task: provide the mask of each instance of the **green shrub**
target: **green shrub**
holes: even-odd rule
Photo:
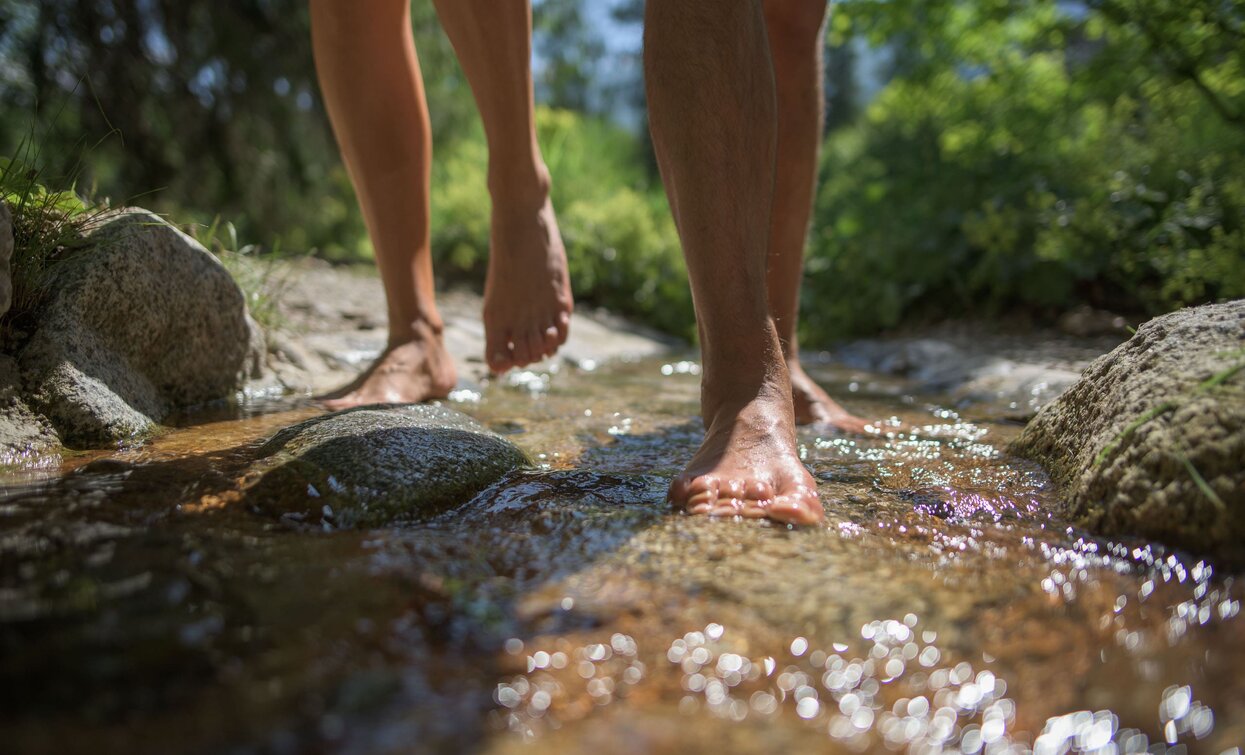
[[[1081,301],[1144,317],[1189,304],[1245,295],[1245,128],[1224,118],[1195,82],[1168,77],[1144,53],[1144,46],[1128,28],[1110,26],[1093,14],[1082,20],[1055,12],[1051,2],[1038,2],[993,19],[988,3],[956,5],[939,45],[920,47],[929,57],[886,86],[858,123],[830,135],[826,142],[805,286],[804,317],[806,344],[869,332],[921,318],[962,315],[989,316],[1015,310],[1052,315]],[[1245,89],[1237,59],[1221,54],[1201,74],[1229,92]]]

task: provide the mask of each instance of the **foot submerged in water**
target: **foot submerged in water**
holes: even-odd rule
[[[538,205],[495,201],[492,215],[489,265],[486,279],[483,317],[486,334],[485,360],[491,370],[497,373],[536,362],[555,353],[567,338],[573,304],[565,251],[551,202],[546,192]]]
[[[868,421],[854,415],[833,399],[805,372],[797,360],[789,360],[787,364],[791,382],[794,416],[797,424],[831,428],[841,432],[860,434],[869,434],[877,431]]]
[[[334,411],[367,404],[386,403],[413,403],[446,397],[456,384],[457,374],[453,359],[442,343],[440,335],[430,330],[409,340],[389,345],[365,372],[348,385],[318,398],[327,409]]]
[[[696,515],[766,518],[793,524],[815,524],[824,520],[824,512],[813,479],[799,458],[795,438],[792,405],[786,380],[714,395],[707,388],[704,396],[706,431],[704,442],[686,468],[672,483],[668,496],[671,502]]]

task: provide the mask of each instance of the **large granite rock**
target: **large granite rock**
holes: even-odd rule
[[[87,235],[86,248],[61,262],[49,299],[38,316],[37,327],[18,358],[29,405],[48,418],[66,444],[78,446],[105,444],[147,433],[173,410],[231,396],[260,371],[265,351],[262,333],[247,312],[244,296],[220,262],[202,246],[154,214],[136,209],[107,214]]]
[[[1245,553],[1245,300],[1181,310],[1146,322],[1129,341],[1092,363],[1077,384],[1038,414],[1014,445],[1014,451],[1041,461],[1057,483],[1063,487],[1069,511],[1081,524],[1097,532],[1135,534],[1235,560]]]
[[[0,199],[0,315],[5,314],[11,306],[12,300],[11,262],[14,244],[11,210],[4,201]]]
[[[313,418],[280,431],[259,450],[260,459],[247,485],[246,498],[251,505],[264,512],[285,517],[289,521],[340,526],[370,526],[397,520],[422,520],[468,500],[512,470],[528,463],[526,455],[510,442],[460,412],[438,405],[370,405]]]
[[[12,465],[25,466],[38,466],[40,461],[53,462],[59,459],[53,452],[59,447],[58,438],[47,421],[32,411],[20,395],[20,378],[15,360],[0,353],[0,467]]]

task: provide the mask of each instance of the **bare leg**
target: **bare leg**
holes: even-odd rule
[[[774,80],[760,0],[720,3],[709,0],[647,0],[645,23],[645,74],[653,140],[666,189],[671,198],[686,258],[700,332],[703,359],[702,412],[707,432],[702,446],[670,489],[671,500],[698,514],[768,517],[786,522],[813,523],[824,517],[813,480],[797,456],[790,383],[778,335],[767,307],[765,276],[775,164],[776,117]]]
[[[489,265],[485,291],[486,363],[496,372],[534,362],[553,354],[567,338],[572,302],[565,252],[549,196],[550,179],[536,140],[531,72],[531,4],[520,0],[435,0],[440,20],[456,51],[476,98],[489,146],[489,187],[493,202]]]
[[[352,178],[373,244],[387,300],[389,327],[388,348],[365,374],[324,403],[334,409],[375,402],[414,402],[447,395],[457,381],[454,365],[442,342],[443,323],[435,305],[429,231],[429,176],[431,156],[430,131],[421,75],[412,37],[408,0],[369,0],[366,13],[347,0],[311,0],[312,37],[316,66],[323,96],[347,168]]]
[[[803,253],[808,231],[818,163],[817,154],[823,122],[823,72],[821,44],[828,3],[824,0],[764,0],[763,4],[776,82],[778,118],[777,162],[769,252],[768,291],[770,310],[776,325],[791,380],[796,423],[826,425],[852,432],[865,432],[866,421],[849,413],[809,377],[800,365],[797,339],[798,301],[803,268]]]

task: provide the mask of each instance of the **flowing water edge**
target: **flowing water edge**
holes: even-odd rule
[[[256,401],[229,416],[200,415],[144,447],[72,458],[60,472],[10,476],[0,496],[0,733],[4,752],[694,752],[701,751],[1226,752],[1245,741],[1245,646],[1240,610],[1245,588],[1210,563],[1142,541],[1092,538],[1056,518],[1057,500],[1043,471],[1004,450],[1020,429],[1001,407],[956,407],[944,396],[912,394],[902,380],[823,365],[814,375],[859,414],[886,420],[878,437],[856,438],[802,430],[801,449],[828,507],[825,526],[799,529],[754,522],[702,519],[671,512],[664,486],[699,443],[697,363],[645,360],[594,369],[521,372],[482,388],[457,390],[448,402],[508,436],[539,461],[539,469],[515,473],[468,503],[431,521],[366,531],[336,529],[331,509],[318,520],[273,518],[250,511],[236,491],[257,446],[279,428],[319,412],[303,402]]]

